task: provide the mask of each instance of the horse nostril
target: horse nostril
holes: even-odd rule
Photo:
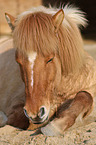
[[[24,109],[24,113],[27,118],[29,118],[27,114],[27,112],[25,108]]]
[[[45,107],[41,107],[40,109],[40,113],[39,111],[38,116],[42,119],[46,114],[46,108]]]

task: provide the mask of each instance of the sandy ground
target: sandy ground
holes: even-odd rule
[[[35,145],[86,145],[84,144],[91,145],[96,145],[96,106],[95,104],[93,112],[90,115],[85,121],[86,122],[81,122],[78,127],[78,124],[73,126],[72,128],[65,132],[64,136],[54,137],[48,137],[41,134],[33,135],[33,131],[23,131],[13,127],[7,125],[1,128],[0,129],[0,145],[30,145],[28,144]],[[96,42],[86,40],[88,41],[84,41],[85,45],[85,49],[95,58],[96,58]],[[0,40],[2,42],[6,40],[5,38],[4,38]],[[95,103],[96,105],[96,101],[95,99]]]
[[[47,137],[43,135],[40,135],[32,136],[32,131],[20,131],[17,129],[10,126],[6,126],[0,129],[0,145],[30,145],[28,144],[35,145],[81,145],[85,144],[90,145],[96,145],[96,122],[93,122],[88,125],[81,127],[76,128],[78,129],[74,129],[70,131],[67,131],[65,135],[63,136],[65,137]]]

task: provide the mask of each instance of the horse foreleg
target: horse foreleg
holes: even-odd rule
[[[11,112],[10,110],[7,114],[8,118],[7,124],[10,125],[14,126],[15,127],[23,129],[27,129],[29,126],[29,119],[25,116],[23,108],[24,104],[20,104],[13,106],[11,110]]]
[[[93,102],[93,100],[91,94],[90,94],[87,92],[83,91],[78,93],[77,94],[67,109],[63,110],[65,109],[62,110],[62,108],[60,109],[59,110],[56,118],[47,125],[46,126],[41,128],[41,132],[46,135],[51,136],[56,136],[62,134],[60,135],[64,134],[65,129],[66,130],[74,124],[77,117],[81,114],[82,114],[82,118],[84,118],[90,111],[91,113]]]

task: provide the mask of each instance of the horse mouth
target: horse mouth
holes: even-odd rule
[[[33,124],[42,124],[46,121],[48,121],[48,116],[46,116],[43,118],[42,119],[37,116],[34,120],[32,117],[28,118],[32,121]]]

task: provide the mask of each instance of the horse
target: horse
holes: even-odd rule
[[[73,126],[79,115],[83,119],[91,113],[93,106],[94,99],[96,95],[96,61],[85,51],[82,38],[79,27],[82,26],[86,27],[87,20],[86,20],[83,12],[77,8],[68,5],[61,9],[55,8],[48,8],[41,6],[34,8],[22,13],[15,18],[7,13],[5,15],[8,23],[12,30],[13,38],[13,44],[15,49],[15,55],[16,61],[19,65],[22,79],[25,85],[25,101],[23,105],[24,107],[24,112],[30,123],[32,123],[31,129],[34,129],[35,127],[40,128],[40,131],[45,135],[52,136],[63,135],[66,130]],[[20,97],[22,98],[22,94]]]

